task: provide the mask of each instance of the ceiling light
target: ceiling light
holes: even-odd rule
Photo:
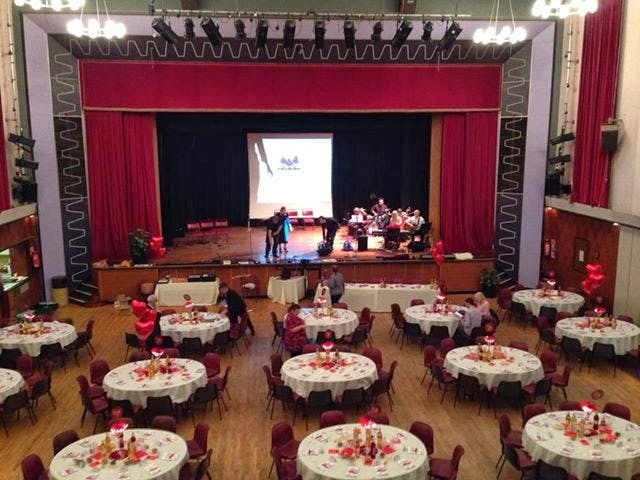
[[[348,19],[344,21],[343,28],[345,41],[345,45],[347,49],[351,49],[355,48],[355,34],[356,30],[355,25],[353,21]]]
[[[66,25],[68,33],[78,37],[87,36],[93,39],[101,37],[106,39],[117,38],[123,38],[126,34],[126,27],[124,23],[115,21],[110,18],[106,5],[103,2],[103,13],[99,4],[99,0],[95,1],[95,16],[90,15],[85,25],[84,20],[84,3],[81,10],[80,17],[69,21]],[[107,19],[102,24],[102,18]]]
[[[314,43],[316,48],[320,49],[324,49],[324,44],[326,29],[326,24],[324,20],[316,20],[314,23],[314,30],[315,38]]]
[[[431,40],[433,29],[433,23],[430,21],[423,23],[423,33],[421,39],[425,42],[430,42]]]
[[[219,30],[219,26],[214,22],[213,18],[209,17],[201,20],[201,27],[207,36],[212,46],[218,46],[222,44],[223,38]]]
[[[159,35],[169,43],[176,45],[179,41],[179,37],[171,27],[170,24],[166,23],[163,18],[155,18],[152,22],[152,27]]]
[[[446,31],[444,35],[438,43],[437,50],[442,51],[448,50],[455,42],[458,37],[463,30],[457,22],[453,21]]]
[[[85,0],[14,0],[14,4],[18,7],[29,6],[34,10],[49,9],[58,12],[67,9],[74,11],[80,10],[85,5]]]
[[[395,48],[400,48],[404,44],[407,39],[413,28],[412,23],[409,21],[403,20],[399,25],[393,38],[390,44]]]
[[[527,38],[527,33],[526,29],[520,26],[516,26],[511,1],[508,2],[510,18],[500,27],[499,23],[500,9],[500,0],[494,0],[487,28],[480,28],[475,31],[473,37],[473,41],[478,44],[488,45],[493,44],[501,45],[505,43],[515,44],[523,41]]]
[[[532,8],[532,15],[544,19],[551,17],[558,17],[562,19],[572,15],[579,15],[583,16],[589,13],[595,13],[598,8],[598,0],[536,0]]]
[[[267,38],[269,25],[267,19],[259,19],[256,28],[256,33],[255,44],[256,48],[263,48],[266,44]]]
[[[381,21],[377,21],[373,26],[373,32],[371,36],[371,40],[377,42],[381,41],[381,35],[383,31],[383,25]]]
[[[283,42],[284,48],[289,49],[294,47],[295,33],[296,28],[295,21],[291,19],[285,21],[283,32]]]
[[[235,38],[241,40],[246,39],[247,36],[245,30],[245,25],[241,18],[239,18],[235,20],[234,24],[236,31],[236,33]]]

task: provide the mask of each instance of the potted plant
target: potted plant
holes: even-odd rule
[[[481,289],[484,295],[489,298],[495,298],[497,293],[498,274],[495,269],[487,270],[488,269],[483,269],[480,274],[480,283]]]
[[[132,258],[134,264],[145,264],[148,262],[148,258],[150,234],[143,229],[139,228],[129,233],[129,239],[130,251]]]

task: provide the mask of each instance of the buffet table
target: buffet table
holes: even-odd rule
[[[306,276],[298,276],[287,279],[282,279],[278,276],[275,277],[270,277],[269,280],[267,292],[267,296],[277,303],[284,304],[297,302],[306,296]]]
[[[219,291],[219,282],[217,280],[213,282],[171,282],[163,284],[157,284],[155,290],[155,294],[158,300],[158,306],[182,306],[185,302],[184,295],[189,295],[194,305],[212,305],[217,303]]]

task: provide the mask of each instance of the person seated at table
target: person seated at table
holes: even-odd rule
[[[238,324],[239,318],[247,312],[247,305],[239,294],[228,286],[225,282],[221,282],[219,287],[220,297],[226,304],[226,314],[232,325]],[[250,319],[248,322],[248,327],[254,337],[255,335],[255,329]]]
[[[339,228],[339,224],[335,219],[331,218],[326,218],[323,216],[319,216],[318,220],[322,230],[322,237],[324,241],[328,243],[333,250],[333,246],[336,234]]]
[[[285,324],[284,341],[285,349],[290,353],[292,357],[300,354],[304,345],[307,343],[306,328],[304,320],[299,316],[300,312],[300,307],[297,303],[292,303],[285,318]]]
[[[476,307],[479,311],[481,315],[482,319],[492,319],[491,312],[491,307],[489,302],[481,291],[474,294],[474,299]]]
[[[457,313],[462,316],[460,323],[454,335],[454,339],[457,345],[469,345],[473,340],[471,334],[474,328],[482,326],[482,316],[480,312],[476,307],[474,299],[470,297],[467,297],[464,302],[465,310]]]

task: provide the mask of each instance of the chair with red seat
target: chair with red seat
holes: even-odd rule
[[[583,411],[582,407],[580,402],[576,401],[571,401],[565,400],[558,405],[558,410],[561,411]]]
[[[552,408],[551,397],[550,399],[551,387],[551,378],[547,377],[542,379],[537,382],[532,383],[522,387],[522,394],[525,400],[525,401],[536,402],[539,397],[544,397],[544,404],[548,403],[550,408]]]
[[[526,424],[529,420],[535,416],[540,415],[546,413],[546,409],[544,404],[536,403],[531,403],[533,404],[528,404],[523,407],[522,412],[522,428],[524,428]]]
[[[24,389],[14,394],[10,395],[5,398],[4,403],[0,407],[0,420],[2,423],[6,436],[8,437],[8,432],[5,420],[5,417],[15,414],[19,420],[19,415],[21,409],[26,409],[30,419],[31,424],[34,426],[36,419],[31,403],[29,401],[27,392]]]
[[[80,391],[81,395],[85,395],[90,398],[98,398],[106,396],[104,389],[100,386],[90,385],[88,380],[85,375],[80,375],[77,377],[77,381],[80,387]]]
[[[430,468],[429,477],[430,479],[445,480],[456,480],[460,461],[465,452],[464,448],[460,445],[457,445],[454,449],[451,459],[439,458],[432,458],[430,462]]]
[[[434,450],[434,436],[432,427],[428,424],[423,422],[418,421],[414,421],[410,427],[409,432],[416,436],[422,442],[426,449],[428,455],[432,457]]]
[[[552,375],[556,373],[559,360],[559,358],[557,354],[551,350],[545,349],[541,352],[540,358],[545,376],[551,377]]]
[[[209,425],[205,423],[198,423],[194,430],[194,435],[192,440],[186,440],[190,460],[196,459],[202,457],[207,453],[208,445],[208,439]]]
[[[212,449],[208,449],[208,450],[204,457],[199,460],[196,467],[195,480],[202,480],[206,474],[209,480],[213,480],[209,471],[211,463],[211,458],[213,451]]]
[[[424,305],[425,303],[425,301],[421,299],[412,299],[410,302],[410,306],[415,306]]]
[[[53,439],[53,450],[54,456],[67,446],[79,440],[78,434],[73,430],[66,430],[56,435]]]
[[[165,356],[169,358],[179,358],[181,357],[180,350],[177,348],[165,348],[164,351]]]
[[[629,408],[625,405],[613,402],[609,402],[604,405],[603,412],[629,421],[631,420],[631,412]]]
[[[216,386],[217,390],[220,394],[220,398],[226,411],[228,409],[226,403],[222,394],[226,393],[229,400],[231,400],[228,388],[228,383],[229,375],[231,370],[231,366],[227,366],[224,373],[223,377],[216,377],[209,379],[208,383],[212,384]]]
[[[491,389],[491,398],[493,402],[494,410],[494,417],[497,413],[497,404],[499,399],[505,400],[505,402],[513,406],[519,407],[521,402],[521,398],[522,385],[520,381],[500,381],[498,386]]]
[[[96,416],[96,420],[94,426],[93,433],[95,434],[97,427],[98,421],[101,417],[106,422],[106,415],[109,409],[109,405],[107,401],[104,397],[104,392],[101,387],[90,387],[86,378],[82,375],[77,377],[77,381],[80,387],[79,393],[81,397],[81,402],[84,408],[81,418],[81,427],[83,426],[86,414],[88,412]],[[100,390],[102,392],[99,396]]]
[[[305,210],[303,207],[302,212],[302,224],[305,226],[314,226],[315,224],[315,220],[314,216],[313,209],[306,208]]]
[[[565,365],[562,373],[556,373],[551,376],[551,380],[552,386],[561,389],[563,393],[565,400],[567,400],[567,396],[566,389],[569,384],[570,376],[572,369],[572,365]]]
[[[292,427],[286,422],[281,422],[274,425],[271,430],[271,453],[272,461],[269,473],[270,478],[274,466],[282,459],[296,460],[298,448],[300,443],[294,436]]]
[[[564,354],[564,358],[568,361],[572,357],[577,358],[580,362],[580,371],[584,363],[587,359],[589,355],[589,351],[584,347],[583,347],[578,339],[563,336],[561,340],[561,347]]]
[[[382,370],[383,366],[382,352],[376,348],[367,348],[363,350],[362,355],[366,357],[371,360],[375,364],[378,371]]]
[[[274,334],[272,339],[271,346],[273,347],[276,339],[280,340],[276,348],[276,351],[281,351],[284,347],[284,322],[279,320],[274,312],[270,312],[271,320],[273,328]]]
[[[151,425],[152,429],[168,431],[171,432],[176,433],[177,427],[175,418],[171,416],[167,415],[159,415],[152,418]]]
[[[335,302],[337,303],[333,303],[332,306],[334,308],[348,310],[348,304],[343,302]]]
[[[346,419],[344,413],[339,410],[327,410],[329,411],[322,412],[319,419],[319,427],[320,429],[329,427],[337,425],[341,425],[346,423]]]
[[[501,414],[498,419],[501,448],[501,454],[495,466],[497,469],[502,459],[503,460],[505,457],[507,445],[516,448],[522,448],[522,431],[512,430],[509,417],[505,414]]]
[[[22,376],[26,380],[34,374],[33,369],[33,360],[31,356],[24,354],[22,354],[16,358],[16,369]]]
[[[448,390],[448,386],[454,386],[456,383],[456,379],[446,372],[442,366],[432,362],[431,369],[431,373],[432,379],[429,386],[427,393],[428,395],[430,392],[434,381],[437,381],[439,389],[442,389],[442,386],[444,386],[444,390],[440,402],[441,405]]]
[[[477,377],[472,376],[459,373],[456,382],[456,389],[454,401],[454,408],[456,405],[458,400],[462,400],[469,399],[473,401],[477,400],[479,404],[478,415],[480,414],[483,401],[483,390]]]
[[[431,364],[437,360],[437,351],[433,345],[427,345],[423,352],[423,364],[426,369],[424,374],[420,383],[423,384],[425,379],[427,375],[431,370]]]
[[[632,317],[628,315],[619,315],[615,318],[617,318],[617,320],[634,324],[635,323],[633,317]]]
[[[95,359],[90,364],[90,380],[93,385],[102,386],[103,380],[106,375],[110,370],[108,363],[104,360],[100,359]]]
[[[202,362],[205,366],[208,378],[212,378],[216,376],[220,373],[220,367],[221,357],[216,353],[209,352],[204,355]]]
[[[30,454],[21,461],[21,467],[23,478],[23,480],[46,480],[49,478],[46,470],[39,456],[35,454]]]
[[[457,346],[455,342],[452,338],[444,338],[440,343],[439,350],[441,357],[444,358],[448,352],[456,348]]]
[[[517,341],[510,341],[508,346],[509,348],[513,348],[527,352],[529,351],[529,347],[528,346],[525,342]]]
[[[505,459],[497,475],[498,480],[505,464],[507,462],[515,468],[521,475],[521,480],[523,479],[536,469],[536,464],[527,452],[520,448],[516,448],[511,445],[504,445],[503,451]]]
[[[535,471],[535,476],[536,480],[569,480],[571,478],[566,470],[560,467],[554,466],[546,463],[541,460],[540,459],[537,463]]]
[[[276,354],[272,354],[270,358],[271,366],[271,372],[274,377],[280,377],[280,372],[283,364],[283,360],[282,355],[281,355],[277,353]]]
[[[295,226],[299,225],[299,217],[298,210],[296,209],[291,209],[286,211],[289,218],[291,225]]]
[[[134,351],[129,355],[128,362],[135,362],[148,360],[150,358],[150,354],[148,352],[144,351]]]

